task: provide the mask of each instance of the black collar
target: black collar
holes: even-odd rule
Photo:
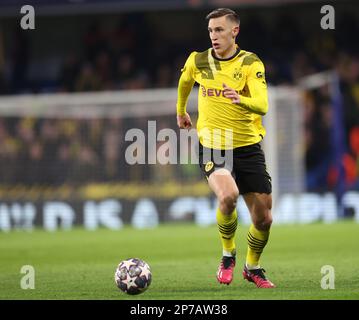
[[[241,50],[238,46],[236,51],[231,57],[227,58],[219,58],[215,56],[215,53],[213,49],[211,49],[211,53],[213,58],[220,61],[228,61],[232,59],[237,55],[238,55]]]

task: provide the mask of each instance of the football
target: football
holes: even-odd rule
[[[145,292],[150,285],[152,280],[152,276],[150,268],[148,264],[144,261],[140,259],[136,258],[132,258],[121,261],[116,269],[115,274],[115,282],[117,287],[122,291],[128,294],[133,295],[139,294]]]

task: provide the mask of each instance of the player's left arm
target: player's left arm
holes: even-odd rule
[[[224,96],[231,99],[233,103],[234,103],[254,113],[261,115],[265,115],[268,110],[268,101],[267,86],[265,78],[265,72],[263,63],[259,61],[255,61],[250,67],[247,79],[247,86],[251,97],[247,97],[239,94],[233,89],[223,84],[224,90]]]

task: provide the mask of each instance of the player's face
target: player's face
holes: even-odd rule
[[[235,39],[239,31],[239,26],[234,23],[224,16],[217,18],[213,18],[209,20],[208,27],[209,34],[213,49],[218,56],[222,57],[227,53],[232,50],[235,45]]]

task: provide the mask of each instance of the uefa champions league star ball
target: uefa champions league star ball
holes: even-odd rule
[[[147,290],[150,285],[152,280],[152,276],[150,268],[148,264],[144,261],[140,259],[136,258],[131,258],[120,262],[116,269],[115,274],[115,282],[117,287],[122,291],[128,294],[132,295],[136,295],[142,293]]]

